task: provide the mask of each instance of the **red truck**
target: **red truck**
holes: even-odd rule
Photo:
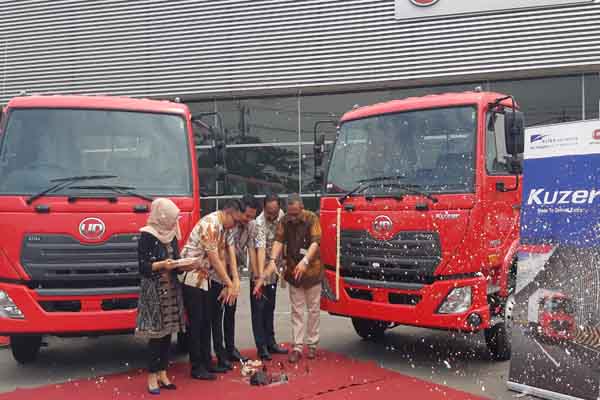
[[[185,238],[200,216],[199,185],[191,114],[187,106],[175,102],[98,96],[23,96],[11,99],[4,109],[0,132],[0,336],[10,336],[13,356],[20,363],[32,362],[37,357],[44,335],[71,336],[90,336],[132,332],[135,326],[138,289],[137,241],[139,228],[145,224],[152,197],[169,197],[182,211],[180,223]]]
[[[533,333],[546,340],[557,342],[565,341],[569,341],[573,339],[576,326],[574,317],[575,311],[572,299],[568,296],[560,292],[543,289],[539,289],[528,299],[528,322]]]
[[[364,338],[378,338],[389,328],[402,325],[471,332],[484,331],[487,346],[496,359],[508,359],[510,355],[510,333],[514,291],[516,283],[516,253],[518,246],[519,214],[521,199],[519,154],[523,154],[523,116],[512,97],[496,93],[475,91],[402,99],[355,109],[342,116],[325,175],[319,170],[325,150],[323,135],[318,136],[315,126],[315,180],[326,177],[320,207],[322,231],[321,257],[326,269],[321,307],[330,314],[350,317],[357,333]]]

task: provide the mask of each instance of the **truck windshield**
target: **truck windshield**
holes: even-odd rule
[[[375,116],[343,123],[333,152],[328,174],[326,189],[328,193],[341,193],[355,188],[359,181],[385,176],[398,176],[402,184],[417,186],[426,192],[474,192],[475,167],[474,158],[477,123],[476,107],[472,106],[456,107],[431,109]],[[376,185],[371,185],[363,193],[376,194],[384,194],[394,190],[393,181],[388,180]]]
[[[554,313],[559,313],[574,314],[574,308],[572,303],[569,299],[559,298],[555,298],[548,302],[547,302],[545,307],[546,311]]]
[[[119,185],[134,188],[137,192],[152,195],[186,196],[191,194],[192,188],[190,173],[191,169],[186,124],[182,117],[166,114],[112,110],[31,108],[27,109],[13,109],[10,113],[0,143],[0,195],[31,195],[47,189],[53,179],[86,175],[113,175],[117,177],[101,181],[105,185]],[[72,195],[102,192],[102,188],[71,188],[67,186],[51,195]]]

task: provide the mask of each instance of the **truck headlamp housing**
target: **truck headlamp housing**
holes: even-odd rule
[[[22,312],[6,292],[0,290],[0,318],[23,319],[25,318]]]
[[[472,291],[470,286],[461,287],[455,288],[449,293],[444,301],[438,310],[438,314],[454,314],[463,313],[469,310],[471,306],[472,298]]]

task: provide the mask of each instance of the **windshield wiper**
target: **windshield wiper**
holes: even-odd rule
[[[402,175],[397,175],[395,176],[385,176],[375,177],[358,180],[358,184],[356,187],[349,191],[340,198],[340,203],[343,204],[346,199],[360,191],[361,191],[373,185],[378,182],[389,180],[396,179],[400,180],[406,177]]]
[[[406,178],[405,176],[401,175],[396,175],[394,176],[382,176],[363,179],[356,181],[359,183],[356,187],[349,191],[340,198],[340,203],[343,203],[346,199],[360,191],[365,189],[371,186],[375,183],[383,181],[396,179],[398,180]]]
[[[377,182],[383,181],[396,179],[397,180],[405,179],[407,177],[403,175],[395,175],[391,176],[381,176],[363,179],[356,181],[360,183]]]
[[[37,199],[45,195],[61,189],[66,187],[75,182],[89,180],[99,180],[104,179],[119,178],[115,175],[84,175],[82,176],[74,176],[70,177],[58,178],[50,180],[50,182],[55,184],[44,190],[29,197],[26,201],[28,205]]]
[[[340,203],[343,204],[345,200],[362,189],[363,190],[369,186],[367,184],[360,182],[356,187],[349,191],[340,198]]]
[[[129,196],[136,197],[152,202],[154,198],[135,192],[136,188],[130,186],[108,185],[89,185],[84,186],[71,186],[72,189],[93,190],[110,190],[116,193]]]
[[[414,184],[393,184],[393,186],[405,191],[410,194],[422,196],[427,198],[433,202],[433,203],[437,203],[439,200],[430,193],[426,191],[419,189],[422,185]]]

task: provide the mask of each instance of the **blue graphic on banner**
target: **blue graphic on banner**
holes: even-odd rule
[[[600,246],[599,210],[600,206],[600,154],[586,154],[524,160],[523,200],[521,218],[521,243],[534,244],[546,243],[553,244],[562,244],[580,247]]]

